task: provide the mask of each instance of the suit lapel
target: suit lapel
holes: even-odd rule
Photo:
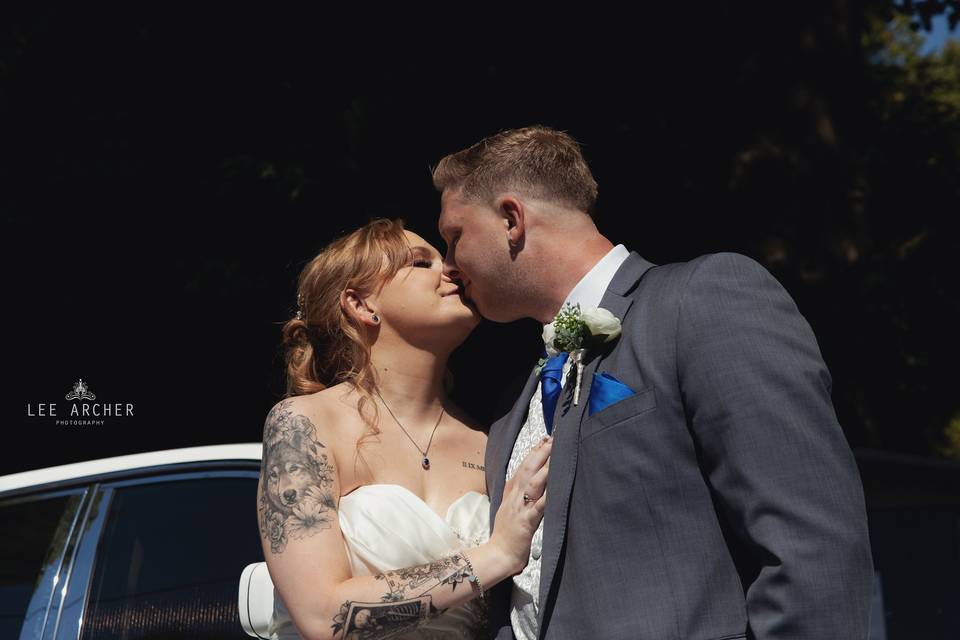
[[[579,403],[575,407],[572,402],[573,389],[576,378],[572,367],[554,418],[554,441],[547,484],[547,498],[544,519],[538,615],[538,627],[542,637],[546,598],[552,585],[566,533],[569,506],[578,458],[580,428],[588,406],[592,379],[600,363],[618,342],[614,341],[606,349],[587,352],[582,376]],[[631,252],[614,276],[599,305],[624,322],[634,300],[628,294],[647,270],[656,265],[644,259],[636,252]]]
[[[502,423],[495,429],[496,433],[492,435],[496,447],[494,455],[491,459],[494,465],[490,499],[491,499],[490,522],[492,531],[494,517],[501,503],[505,485],[507,468],[514,444],[525,420],[528,406],[540,380],[533,367],[523,390],[509,413],[502,419]]]

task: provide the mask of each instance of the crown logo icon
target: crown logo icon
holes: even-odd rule
[[[70,400],[76,399],[87,400],[96,400],[96,395],[89,391],[88,385],[80,378],[76,383],[74,383],[72,391],[65,395],[65,399]]]

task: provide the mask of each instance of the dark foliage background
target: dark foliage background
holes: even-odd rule
[[[299,269],[324,243],[375,216],[398,217],[444,250],[435,228],[440,202],[429,181],[429,167],[442,156],[502,129],[540,123],[568,131],[581,142],[600,186],[598,225],[607,236],[659,264],[717,251],[740,251],[764,263],[786,286],[813,327],[834,380],[834,405],[853,447],[960,458],[958,355],[957,211],[960,204],[960,46],[953,40],[931,55],[920,51],[932,20],[958,21],[957,2],[847,2],[835,0],[788,8],[779,3],[652,4],[635,17],[616,14],[553,18],[515,13],[472,17],[307,14],[255,7],[230,11],[36,6],[4,9],[0,27],[0,170],[5,300],[5,429],[22,445],[4,459],[0,473],[158,448],[260,440],[263,418],[283,391],[278,327],[293,312],[293,285]],[[528,321],[508,326],[484,323],[454,357],[460,402],[486,423],[504,414],[540,347],[539,324]],[[105,402],[134,402],[136,415],[97,426],[58,426],[27,411],[41,403],[60,401],[79,377]]]

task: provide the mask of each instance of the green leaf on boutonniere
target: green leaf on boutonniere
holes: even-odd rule
[[[536,370],[538,376],[548,358],[563,352],[573,353],[583,349],[590,350],[603,347],[618,338],[621,332],[621,322],[609,310],[602,308],[589,308],[582,311],[579,304],[574,305],[566,302],[552,322],[544,326],[542,335],[548,356],[539,360]],[[579,356],[582,361],[583,352]]]
[[[582,347],[584,339],[589,335],[589,331],[580,318],[581,313],[579,303],[572,306],[567,303],[562,310],[558,313],[553,322],[555,333],[553,344],[558,351],[569,352]]]
[[[544,357],[541,357],[538,362],[536,366],[535,371],[536,375],[539,375],[548,358]]]

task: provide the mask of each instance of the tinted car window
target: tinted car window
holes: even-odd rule
[[[870,640],[954,640],[960,636],[960,583],[956,580],[960,571],[960,466],[943,461],[910,460],[886,455],[862,456],[859,461],[867,499],[871,542],[875,571],[875,588]]]
[[[239,623],[237,607],[238,574],[247,563],[263,561],[255,515],[256,478],[214,478],[216,477],[116,487],[98,548],[81,638],[86,640],[165,638],[247,638]]]
[[[52,585],[49,579],[59,568],[61,551],[69,531],[80,499],[80,495],[67,495],[51,498],[12,502],[0,505],[0,608],[0,638],[18,638],[24,625],[27,630],[26,637],[39,637],[50,596],[50,592],[42,592],[37,588],[46,581]]]
[[[957,581],[960,570],[960,507],[932,505],[871,510],[871,539],[885,619],[875,621],[877,632],[873,637],[887,640],[922,638],[928,640],[957,638],[960,633],[960,586]]]

